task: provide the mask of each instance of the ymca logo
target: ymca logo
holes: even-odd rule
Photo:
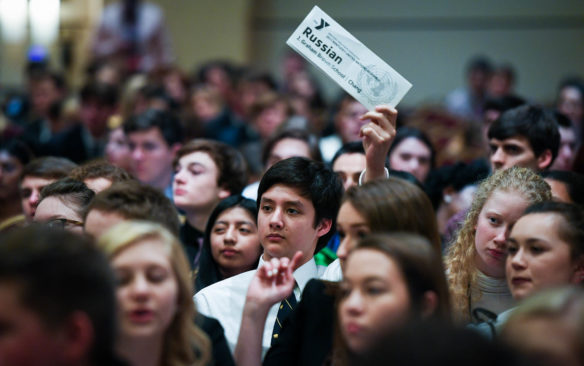
[[[329,24],[329,23],[325,21],[325,20],[321,18],[320,24],[319,25],[315,27],[315,29],[320,30],[330,25]]]

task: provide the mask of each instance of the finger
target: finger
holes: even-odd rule
[[[300,266],[303,255],[304,254],[300,251],[297,251],[293,257],[289,265],[289,268],[293,271],[297,269]]]
[[[395,128],[398,114],[398,112],[395,108],[388,105],[380,105],[375,108],[375,111],[379,112],[385,115],[391,125]]]

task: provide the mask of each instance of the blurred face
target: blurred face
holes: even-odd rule
[[[218,169],[213,160],[206,152],[196,151],[180,158],[177,165],[173,183],[174,202],[177,207],[188,212],[195,211],[210,211],[221,199],[229,196],[229,192],[218,186]]]
[[[50,196],[45,198],[39,203],[34,217],[34,221],[44,223],[54,227],[64,228],[73,232],[82,233],[83,229],[83,219],[78,213],[79,208],[57,196]]]
[[[23,211],[26,217],[29,222],[33,219],[40,197],[40,193],[41,189],[55,181],[55,179],[48,179],[31,176],[26,176],[23,180],[20,186],[20,194],[22,202]]]
[[[509,138],[508,139],[500,140],[493,138],[489,140],[490,151],[491,151],[490,159],[492,171],[499,170],[504,170],[514,166],[526,167],[537,171],[543,169],[544,166],[540,167],[540,164],[531,147],[527,138],[520,136]]]
[[[87,215],[84,225],[84,231],[88,234],[92,236],[97,239],[98,238],[111,227],[120,222],[126,219],[115,212],[107,212],[95,209],[91,209]]]
[[[287,159],[293,157],[302,157],[311,158],[308,144],[305,141],[293,138],[284,138],[276,143],[273,147],[268,157],[266,164],[266,170],[279,161]]]
[[[547,178],[543,178],[549,185],[551,189],[553,199],[561,202],[572,203],[572,200],[569,193],[568,188],[565,183],[553,179]]]
[[[575,125],[580,126],[581,123],[584,116],[584,96],[580,93],[578,89],[573,87],[566,87],[561,90],[560,95],[558,108],[560,112],[568,116]]]
[[[267,140],[276,130],[282,123],[284,123],[288,116],[286,110],[286,106],[284,102],[277,102],[263,110],[255,119],[255,126],[262,139]]]
[[[169,258],[168,250],[158,238],[151,238],[142,240],[124,249],[112,259],[111,263],[118,277],[117,299],[121,334],[122,339],[161,339],[171,323],[177,311],[178,295],[178,285]]]
[[[80,116],[83,123],[93,137],[100,138],[106,134],[107,130],[107,120],[115,111],[114,107],[101,104],[94,100],[88,100],[90,101],[83,102],[80,109]]]
[[[415,176],[420,182],[424,182],[431,168],[431,150],[422,142],[416,138],[410,137],[403,140],[392,152],[389,158],[390,167],[395,170],[408,172]]]
[[[45,79],[40,81],[33,83],[31,91],[31,96],[33,108],[38,115],[44,116],[48,113],[50,106],[57,101],[61,97],[61,93],[51,79]]]
[[[219,215],[211,231],[211,250],[213,258],[217,263],[221,272],[225,278],[253,269],[258,259],[261,252],[257,227],[254,220],[250,215],[248,211],[240,207],[236,207],[225,211]]]
[[[16,284],[3,282],[0,286],[0,323],[2,331],[0,335],[0,364],[15,366],[44,366],[64,364],[63,356],[60,352],[62,348],[62,340],[66,338],[58,329],[50,328],[44,324],[43,320],[34,312],[26,307],[19,298],[21,290]]]
[[[135,177],[141,182],[164,190],[171,182],[172,176],[172,163],[175,154],[178,147],[169,147],[158,128],[152,128],[145,131],[132,132],[128,137],[132,163],[132,171]]]
[[[360,249],[355,251],[349,256],[341,287],[342,298],[338,308],[342,335],[351,351],[358,354],[362,354],[374,346],[386,335],[398,328],[409,319],[410,298],[406,283],[399,267],[392,259],[378,251],[370,249]]]
[[[122,127],[112,130],[109,135],[107,143],[105,149],[105,153],[107,161],[114,165],[115,165],[124,169],[129,170],[131,158],[130,154],[130,150],[128,145],[128,141],[124,133]]]
[[[550,168],[552,170],[563,170],[567,171],[571,170],[576,156],[578,146],[575,130],[571,128],[560,127],[559,129],[561,138],[559,151],[557,156]]]
[[[339,235],[340,241],[339,247],[337,251],[337,255],[344,271],[345,265],[348,254],[355,246],[358,240],[370,233],[369,225],[367,221],[354,207],[350,202],[346,201],[341,205],[337,218],[337,231]]]
[[[505,278],[505,271],[506,242],[510,232],[510,228],[521,215],[530,203],[516,192],[508,192],[500,190],[495,190],[487,200],[479,214],[476,227],[475,238],[475,262],[479,270],[488,276],[496,278]]]
[[[366,159],[364,154],[358,153],[348,153],[340,156],[336,159],[333,165],[333,171],[339,175],[343,182],[344,189],[346,190],[352,186],[357,186],[359,181],[359,177],[361,173],[366,167]]]
[[[220,100],[218,95],[214,97],[207,92],[201,92],[194,94],[191,100],[193,111],[196,117],[200,119],[201,121],[206,122],[218,116],[221,111],[222,107]]]
[[[570,245],[560,237],[559,233],[562,217],[556,214],[544,213],[526,215],[520,218],[513,227],[508,243],[508,255],[506,263],[507,282],[512,294],[515,299],[523,299],[545,288],[565,285],[579,281],[577,274],[581,274],[583,261],[576,261],[571,258]]]
[[[330,229],[331,221],[324,219],[315,226],[315,208],[310,200],[300,195],[296,189],[277,183],[261,195],[260,208],[258,215],[258,228],[260,241],[264,249],[263,259],[267,261],[273,258],[287,257],[291,259],[298,250],[303,253],[302,263],[306,262],[312,258],[319,238],[327,233]]]
[[[18,197],[18,183],[23,167],[19,160],[9,154],[5,151],[0,151],[0,201],[7,200],[13,200]]]
[[[340,136],[343,143],[361,140],[359,135],[361,127],[369,121],[367,120],[360,120],[361,116],[368,112],[367,108],[357,101],[349,101],[351,102],[346,102],[336,117],[335,123],[337,132]]]

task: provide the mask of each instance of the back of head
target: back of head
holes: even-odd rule
[[[77,165],[71,161],[65,158],[51,157],[44,157],[33,160],[25,166],[21,177],[21,181],[26,177],[33,177],[49,179],[58,179],[66,177]]]
[[[244,157],[238,150],[224,143],[209,139],[194,139],[184,144],[177,152],[174,161],[174,166],[178,166],[178,161],[184,156],[188,155],[195,152],[204,152],[212,159],[217,168],[218,175],[217,180],[217,185],[229,191],[231,195],[239,194],[247,184],[247,165]]]
[[[103,178],[110,180],[112,183],[125,181],[134,179],[127,171],[104,160],[98,160],[86,163],[75,168],[70,172],[69,177],[81,181],[92,179]]]
[[[436,307],[430,317],[445,319],[450,319],[449,295],[440,252],[436,251],[428,240],[420,235],[402,232],[387,234],[372,234],[359,241],[354,250],[369,249],[377,250],[390,257],[399,267],[407,286],[410,298],[410,306],[414,318],[422,318],[424,311],[425,295],[429,290],[437,295]]]
[[[0,284],[15,284],[20,291],[20,301],[23,306],[33,311],[48,328],[57,328],[65,324],[74,313],[79,312],[87,315],[92,325],[93,341],[89,357],[92,364],[112,364],[114,343],[116,335],[115,284],[115,280],[107,260],[90,239],[62,230],[51,229],[35,225],[25,228],[15,229],[0,239]]]
[[[487,134],[489,139],[505,140],[510,138],[523,137],[527,139],[535,157],[538,157],[548,149],[552,155],[551,166],[558,153],[560,142],[560,137],[558,124],[554,114],[540,106],[528,105],[524,105],[504,112],[496,121],[492,123]]]
[[[88,209],[88,213],[93,210],[97,210],[109,213],[114,212],[127,219],[146,220],[162,224],[175,235],[179,234],[180,224],[176,209],[170,200],[159,190],[150,186],[134,181],[126,181],[128,182],[115,183],[109,188],[97,194]]]
[[[23,166],[27,165],[33,158],[33,154],[27,144],[20,140],[16,139],[8,139],[6,140],[0,139],[0,152],[3,151],[7,152],[9,156],[16,158]]]
[[[358,187],[352,187],[347,190],[343,199],[344,202],[349,202],[359,213],[365,217],[372,232],[391,231],[402,231],[416,233],[426,238],[439,254],[440,250],[440,239],[435,216],[430,200],[424,192],[415,185],[400,178],[390,177],[386,179],[368,182]]]
[[[183,128],[178,118],[172,113],[165,111],[153,109],[150,109],[136,116],[132,116],[125,121],[123,127],[125,134],[128,135],[134,132],[144,132],[157,127],[169,147],[183,141]]]
[[[274,185],[283,185],[297,190],[300,195],[310,200],[314,206],[315,212],[315,218],[314,227],[320,223],[322,219],[331,219],[332,225],[328,233],[320,237],[317,244],[316,252],[323,248],[334,233],[336,229],[336,218],[340,204],[343,188],[340,178],[329,168],[322,163],[309,159],[298,157],[288,158],[273,165],[264,175],[259,184],[257,200],[258,208],[261,203],[262,195]]]

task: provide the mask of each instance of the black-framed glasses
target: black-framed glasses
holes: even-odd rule
[[[50,220],[46,222],[46,225],[51,228],[54,228],[65,229],[69,227],[81,227],[83,226],[83,222],[78,221],[64,218],[56,218]]]

